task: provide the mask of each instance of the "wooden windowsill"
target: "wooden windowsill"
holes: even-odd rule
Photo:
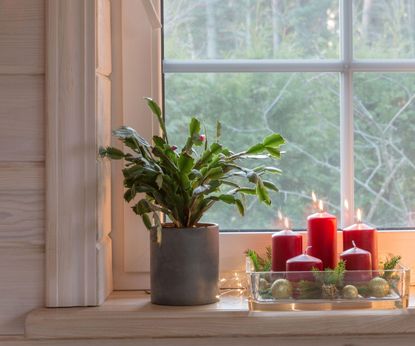
[[[145,292],[133,291],[118,291],[113,293],[101,307],[73,308],[46,308],[35,310],[28,315],[26,322],[26,337],[35,339],[94,338],[152,338],[225,337],[289,336],[372,335],[415,334],[415,300],[413,296],[408,310],[366,310],[287,312],[249,312],[247,303],[244,298],[226,295],[216,304],[194,307],[173,307],[152,305],[149,301],[149,297]]]

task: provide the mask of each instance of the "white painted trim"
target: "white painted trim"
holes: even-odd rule
[[[353,73],[351,70],[351,64],[353,60],[353,14],[352,1],[346,0],[341,0],[340,4],[341,18],[340,28],[341,42],[341,59],[343,60],[345,68],[343,72],[340,76],[340,163],[341,207],[341,218],[340,222],[342,228],[354,223],[354,140],[353,109]],[[348,204],[348,208],[345,207],[345,200]]]
[[[102,199],[111,197],[104,192],[109,190],[108,168],[97,160],[98,145],[105,143],[107,136],[104,132],[108,127],[104,122],[110,119],[97,111],[103,106],[98,104],[96,64],[96,5],[102,0],[47,0],[47,67],[46,72],[47,112],[47,160],[46,164],[47,214],[46,245],[46,305],[51,307],[62,306],[84,306],[101,304],[111,290],[111,240],[108,235],[108,221],[104,220],[109,204]]]

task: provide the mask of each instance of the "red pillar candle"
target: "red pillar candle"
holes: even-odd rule
[[[286,271],[286,261],[290,258],[294,257],[302,253],[302,238],[301,234],[296,233],[290,230],[283,230],[272,235],[272,271]]]
[[[293,272],[310,271],[314,268],[319,270],[323,270],[323,262],[319,259],[309,255],[307,253],[310,249],[310,247],[307,247],[306,251],[302,254],[287,260],[286,265],[286,272]],[[315,280],[312,273],[287,273],[287,279],[293,281],[307,280],[311,281]]]
[[[310,215],[307,220],[308,224],[308,237],[307,244],[311,247],[309,254],[322,260],[323,264],[323,268],[335,268],[337,261],[337,222],[335,216],[323,211],[323,204],[320,199],[319,204],[320,212]]]
[[[371,272],[372,266],[371,253],[365,250],[361,249],[357,247],[354,241],[352,241],[353,247],[343,252],[340,256],[341,259],[345,261],[346,275],[346,281],[353,282],[358,282],[367,281],[371,280],[372,276]],[[359,272],[352,272],[357,271]]]
[[[361,222],[361,212],[358,208],[357,212],[357,216],[358,222],[355,224],[343,229],[343,250],[349,249],[353,247],[352,241],[356,242],[356,246],[367,251],[371,253],[372,270],[378,270],[378,253],[377,230],[373,227],[369,226]]]

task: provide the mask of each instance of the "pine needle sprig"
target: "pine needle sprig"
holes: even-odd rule
[[[254,250],[250,249],[246,250],[245,254],[250,258],[254,266],[255,271],[258,272],[266,272],[271,270],[271,247],[267,247],[265,256],[261,256]]]
[[[318,270],[314,268],[312,269],[315,279],[323,284],[328,285],[334,285],[338,287],[342,287],[344,283],[345,267],[345,261],[341,260],[340,260],[335,268],[333,269],[325,268],[324,272],[318,271]]]
[[[397,255],[399,256],[394,256],[390,258],[387,258],[385,262],[383,264],[383,269],[384,271],[382,276],[385,280],[389,280],[392,277],[393,271],[399,263],[401,259],[401,256]]]

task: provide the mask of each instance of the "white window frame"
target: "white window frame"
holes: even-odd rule
[[[145,103],[137,103],[137,86],[144,96],[150,95],[160,103],[162,99],[161,88],[161,68],[163,73],[193,73],[282,72],[340,72],[340,116],[341,130],[340,137],[341,201],[348,200],[349,210],[354,211],[354,183],[353,146],[354,138],[353,127],[352,76],[354,72],[415,72],[415,60],[361,60],[353,58],[353,33],[352,0],[340,0],[340,22],[341,44],[339,59],[319,60],[202,60],[192,61],[164,60],[161,67],[161,37],[158,12],[160,7],[160,0],[123,0],[112,6],[120,6],[121,32],[112,34],[123,43],[113,53],[113,82],[117,79],[116,59],[122,49],[121,75],[122,95],[113,96],[113,105],[119,103],[124,118],[118,119],[113,125],[122,123],[134,126],[149,139],[159,130],[154,125],[152,116],[145,108]],[[113,232],[112,236],[114,247],[114,289],[149,289],[149,258],[148,235],[140,219],[130,211],[130,207],[122,201],[122,190],[121,177],[119,173],[113,184]],[[271,232],[227,232],[220,234],[220,265],[221,275],[225,276],[244,269],[243,253],[248,247],[261,251],[270,244]],[[406,264],[412,267],[415,263],[415,254],[409,245],[415,241],[415,232],[411,230],[379,231],[379,250],[381,255],[392,253],[402,255]],[[145,40],[137,41],[142,33],[131,28],[141,14],[145,17],[151,30],[147,30]],[[346,210],[342,202],[340,226],[344,227],[353,223],[354,215]],[[150,71],[151,84],[148,80],[142,83],[133,77],[146,70]],[[141,57],[147,63],[142,71],[137,71],[137,60]],[[338,232],[338,252],[342,251],[341,232]],[[129,90],[135,93],[128,97]],[[112,175],[117,175],[117,166]],[[139,55],[147,54],[147,58]]]

